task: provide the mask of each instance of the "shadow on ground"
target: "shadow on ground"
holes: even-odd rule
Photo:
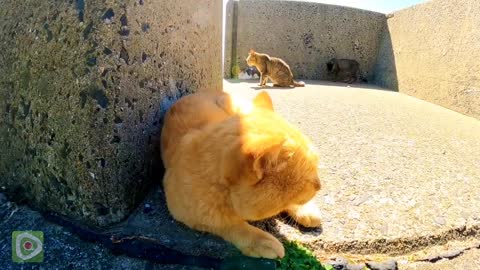
[[[324,81],[304,80],[305,84],[308,86],[317,86],[334,87],[339,89],[344,88],[366,89],[371,90],[394,91],[389,89],[365,83],[360,83],[362,82],[350,84],[338,82]],[[300,89],[303,87],[277,87],[273,86],[271,82],[267,83],[267,85],[262,87],[258,85],[258,79],[232,79],[227,81],[230,84],[248,84],[250,89],[257,90],[285,90]]]

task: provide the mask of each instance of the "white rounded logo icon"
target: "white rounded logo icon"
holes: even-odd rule
[[[28,260],[35,257],[36,256],[43,250],[43,246],[41,241],[37,237],[27,232],[25,232],[20,234],[16,237],[15,248],[16,254],[20,259],[24,260]],[[23,251],[26,250],[30,251],[34,246],[36,246],[36,248],[32,252],[28,254],[24,254]],[[24,239],[28,239],[29,241],[24,243],[23,247],[22,244],[22,240]],[[34,245],[32,243],[32,242],[36,244]]]

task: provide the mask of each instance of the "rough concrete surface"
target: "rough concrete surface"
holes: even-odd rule
[[[225,70],[229,69],[236,61],[242,71],[246,66],[245,59],[250,48],[284,59],[291,67],[294,77],[304,79],[327,79],[326,63],[333,57],[354,59],[359,62],[365,77],[370,78],[375,64],[380,42],[379,34],[386,23],[386,18],[384,14],[345,7],[307,2],[266,0],[268,1],[243,0],[238,2],[237,18],[230,19],[233,15],[227,18],[227,31],[233,32],[232,36],[226,36]],[[227,7],[227,14],[233,14],[233,5]],[[232,42],[235,38],[237,42],[232,46]],[[233,52],[229,47],[236,48]],[[231,60],[232,54],[236,60]],[[236,29],[232,29],[235,25],[236,20]]]
[[[388,27],[383,36],[381,49],[378,58],[379,64],[375,76],[378,83],[384,86],[451,109],[480,119],[480,61],[480,31],[479,24],[480,2],[475,0],[432,0],[422,4],[396,12],[388,20]]]
[[[427,102],[397,92],[387,91],[365,85],[354,87],[338,84],[327,84],[307,81],[306,88],[283,89],[268,87],[277,111],[308,135],[319,149],[324,186],[317,199],[323,218],[323,230],[303,233],[290,226],[283,226],[284,220],[271,221],[279,234],[291,239],[299,240],[320,253],[397,254],[409,252],[456,239],[467,239],[480,236],[480,217],[478,213],[480,185],[480,121]],[[232,81],[224,86],[228,92],[251,97],[259,90],[256,81]]]
[[[114,255],[108,250],[94,243],[84,242],[68,230],[60,226],[45,221],[41,215],[25,206],[20,206],[12,202],[7,201],[4,195],[0,192],[0,266],[1,270],[20,269],[81,269],[85,270],[112,269],[116,270],[121,269],[170,270],[178,269],[185,270],[200,270],[200,268],[188,267],[183,267],[176,265],[159,265],[138,259]],[[44,261],[41,263],[29,264],[31,263],[20,264],[12,262],[12,250],[11,252],[12,232],[15,230],[34,230],[43,231],[44,235]]]
[[[144,197],[152,182],[161,180],[161,173],[157,139],[163,114],[170,104],[180,96],[203,88],[220,91],[222,85],[221,72],[221,0],[188,0],[184,1],[162,0],[91,1],[19,1],[7,0],[2,2],[0,13],[0,183],[7,188],[6,192],[22,195],[33,207],[52,210],[92,223],[105,225],[122,220]]]

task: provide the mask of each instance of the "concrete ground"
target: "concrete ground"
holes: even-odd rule
[[[307,81],[306,88],[282,89],[267,87],[277,111],[312,138],[320,153],[324,187],[317,198],[323,217],[323,230],[303,230],[281,217],[256,224],[283,238],[300,241],[314,250],[322,262],[341,257],[355,263],[395,259],[401,269],[480,269],[480,142],[480,121],[432,104],[401,94],[361,85],[332,84]],[[84,242],[64,228],[47,222],[36,212],[24,206],[18,206],[0,197],[0,264],[2,269],[19,269],[23,267],[11,263],[11,231],[27,229],[42,230],[45,234],[45,261],[39,269],[183,269],[178,267],[165,267],[122,256],[116,256],[98,245]],[[154,189],[128,220],[109,230],[126,234],[139,234],[158,239],[165,245],[190,254],[226,257],[237,252],[231,245],[216,237],[192,231],[172,220],[166,209],[162,190]],[[256,81],[224,81],[224,88],[231,93],[252,97],[259,92]]]

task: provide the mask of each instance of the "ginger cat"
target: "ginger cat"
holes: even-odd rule
[[[283,257],[285,253],[283,245],[272,235],[251,225],[246,221],[255,221],[271,217],[285,211],[299,223],[308,227],[317,227],[321,225],[319,210],[311,201],[321,186],[317,172],[318,157],[310,140],[275,112],[269,94],[262,92],[250,103],[223,93],[197,93],[180,98],[166,114],[161,136],[161,144],[162,156],[166,169],[163,181],[168,209],[175,219],[194,229],[215,234],[232,243],[244,254],[248,256],[270,258]]]
[[[260,79],[260,86],[265,86],[269,78],[273,82],[273,86],[278,87],[301,87],[305,86],[305,82],[297,82],[293,80],[293,75],[289,66],[286,62],[279,58],[268,56],[270,55],[255,52],[253,49],[250,49],[249,54],[246,60],[249,66],[255,66],[259,70],[261,74]]]

